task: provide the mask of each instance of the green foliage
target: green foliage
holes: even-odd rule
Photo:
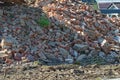
[[[85,51],[80,51],[80,54],[86,54]]]
[[[98,7],[97,3],[94,3],[93,6],[94,10],[98,10]]]
[[[79,61],[75,61],[74,64],[76,65],[80,65],[80,62]]]
[[[38,61],[34,61],[33,65],[34,64],[36,66],[37,66],[41,63]]]
[[[96,78],[94,79],[96,80],[103,80],[99,77],[98,77]]]
[[[47,27],[51,24],[50,23],[49,19],[45,16],[41,16],[40,19],[37,20],[38,25],[42,26],[43,27]]]
[[[91,59],[91,64],[95,64],[100,65],[105,63],[105,60],[103,58],[99,57],[94,57],[92,58]]]

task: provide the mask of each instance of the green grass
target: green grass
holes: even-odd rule
[[[78,61],[76,61],[72,64],[79,65],[80,65],[80,62]]]
[[[47,27],[51,24],[50,23],[49,19],[45,16],[41,16],[40,19],[37,20],[38,25],[42,27]]]
[[[94,3],[93,6],[94,10],[98,10],[98,7],[97,3]]]
[[[97,78],[94,79],[96,80],[103,80],[99,77]]]

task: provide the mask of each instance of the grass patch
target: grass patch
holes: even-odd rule
[[[99,77],[97,78],[94,79],[96,80],[103,80]]]
[[[76,61],[72,64],[79,65],[80,65],[80,62],[78,61]]]
[[[42,27],[47,27],[51,24],[50,23],[49,19],[45,16],[44,15],[40,17],[41,18],[37,20],[37,24]]]
[[[98,7],[97,3],[94,3],[93,6],[94,10],[98,10]]]

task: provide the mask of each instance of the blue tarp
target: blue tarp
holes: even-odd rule
[[[100,12],[105,14],[116,13],[120,13],[120,9],[103,9],[99,11],[102,11]]]

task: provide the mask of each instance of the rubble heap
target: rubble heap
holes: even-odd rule
[[[120,20],[115,18],[108,18],[97,11],[94,11],[92,7],[85,4],[78,0],[65,0],[55,1],[48,0],[48,2],[44,1],[39,3],[42,10],[36,7],[17,6],[13,6],[6,8],[0,10],[0,22],[1,26],[0,29],[1,36],[0,34],[1,40],[1,52],[0,56],[2,59],[1,63],[2,62],[6,61],[5,62],[9,64],[18,61],[26,62],[31,61],[39,60],[44,63],[50,64],[55,63],[59,63],[63,62],[70,63],[79,63],[84,65],[89,64],[96,63],[100,64],[113,63],[119,63],[120,61]],[[36,20],[38,20],[45,12],[49,18],[51,22],[50,26],[44,28],[37,24]]]
[[[14,3],[21,4],[26,2],[23,0],[0,0],[0,2],[5,2],[10,3]]]

